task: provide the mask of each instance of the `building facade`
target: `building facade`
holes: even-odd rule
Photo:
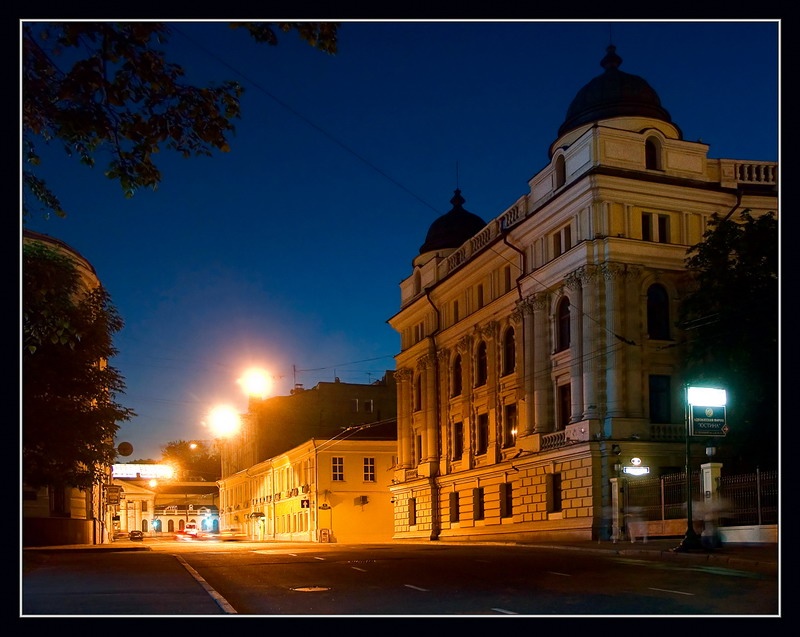
[[[22,500],[21,505],[22,531],[23,546],[74,544],[102,544],[110,541],[109,526],[106,519],[105,488],[111,481],[111,466],[106,469],[107,479],[106,484],[95,484],[91,489],[81,490],[76,488],[51,486],[36,488],[21,483]],[[79,275],[82,289],[89,292],[101,284],[92,264],[69,245],[53,237],[25,229],[22,237],[23,243],[38,242],[70,258],[74,264]]]
[[[622,60],[611,45],[601,63],[604,71],[578,92],[549,149],[550,162],[528,181],[529,190],[489,223],[466,210],[460,190],[452,198],[453,209],[432,224],[409,275],[400,285],[400,311],[388,321],[401,337],[401,351],[396,357],[398,389],[398,466],[393,482],[394,539],[600,539],[616,533],[610,522],[626,467],[634,457],[653,475],[679,470],[684,466],[684,404],[676,325],[687,249],[701,241],[712,214],[730,215],[749,208],[754,216],[777,209],[777,166],[774,162],[710,159],[706,143],[687,141],[646,80],[619,70]]]
[[[291,449],[220,480],[220,521],[222,530],[236,529],[252,540],[349,543],[390,541],[393,533],[390,485],[393,478],[397,451],[397,436],[396,419],[352,426],[327,439],[310,439]]]

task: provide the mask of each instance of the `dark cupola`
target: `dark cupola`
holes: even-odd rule
[[[610,45],[600,64],[606,71],[593,79],[580,90],[569,106],[565,120],[558,132],[558,138],[582,125],[617,117],[643,117],[661,120],[675,126],[667,110],[663,108],[656,92],[643,78],[618,70],[623,60],[617,53],[615,45]]]
[[[464,209],[463,204],[466,200],[462,197],[460,189],[456,189],[454,195],[450,201],[453,205],[451,210],[438,218],[431,224],[424,243],[420,249],[420,254],[439,250],[456,249],[480,231],[486,226],[486,222],[478,216]]]

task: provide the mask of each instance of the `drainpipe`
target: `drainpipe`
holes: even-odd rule
[[[441,531],[440,508],[440,501],[438,487],[435,475],[428,475],[429,488],[431,493],[431,527],[430,540],[434,541],[438,540]],[[434,355],[434,398],[435,402],[434,411],[436,420],[437,434],[436,438],[439,448],[436,455],[437,461],[437,469],[436,473],[438,474],[438,463],[440,456],[441,449],[440,436],[440,416],[439,393],[440,389],[439,382],[439,363],[438,356]],[[434,354],[437,354],[436,335],[440,328],[440,312],[430,298],[430,288],[426,288],[425,293],[427,299],[433,308],[436,315],[436,326],[430,337],[433,348]]]
[[[727,214],[723,219],[723,221],[727,221],[731,216],[735,210],[739,208],[741,204],[742,192],[740,187],[737,191],[737,199],[736,203]]]
[[[526,255],[524,251],[508,241],[508,230],[503,235],[503,243],[520,254],[522,263],[521,271],[520,275],[516,279],[516,287],[518,292],[519,300],[523,300],[521,289],[521,280],[526,274],[527,270]]]

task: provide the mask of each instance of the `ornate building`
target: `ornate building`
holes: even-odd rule
[[[684,462],[684,410],[675,325],[687,248],[700,242],[711,214],[729,215],[748,207],[754,215],[777,210],[777,164],[770,162],[711,159],[705,143],[686,141],[651,86],[640,77],[619,70],[622,60],[611,45],[601,63],[604,71],[578,91],[549,150],[550,163],[528,181],[529,191],[489,223],[464,209],[465,200],[456,189],[452,210],[432,223],[409,276],[401,282],[401,307],[388,323],[401,335],[401,351],[396,357],[398,389],[398,466],[393,481],[394,539],[597,539],[612,534],[610,509],[617,504],[620,473],[634,456],[654,475],[682,469]]]

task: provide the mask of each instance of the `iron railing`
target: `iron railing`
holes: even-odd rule
[[[720,526],[730,526],[772,524],[778,524],[778,479],[776,470],[763,471],[757,470],[753,473],[719,477],[719,496],[718,513]],[[686,485],[685,472],[658,477],[629,480],[625,486],[623,502],[625,513],[635,511],[640,520],[659,521],[686,518]],[[699,471],[693,471],[691,479],[692,502],[700,502],[702,498]]]

